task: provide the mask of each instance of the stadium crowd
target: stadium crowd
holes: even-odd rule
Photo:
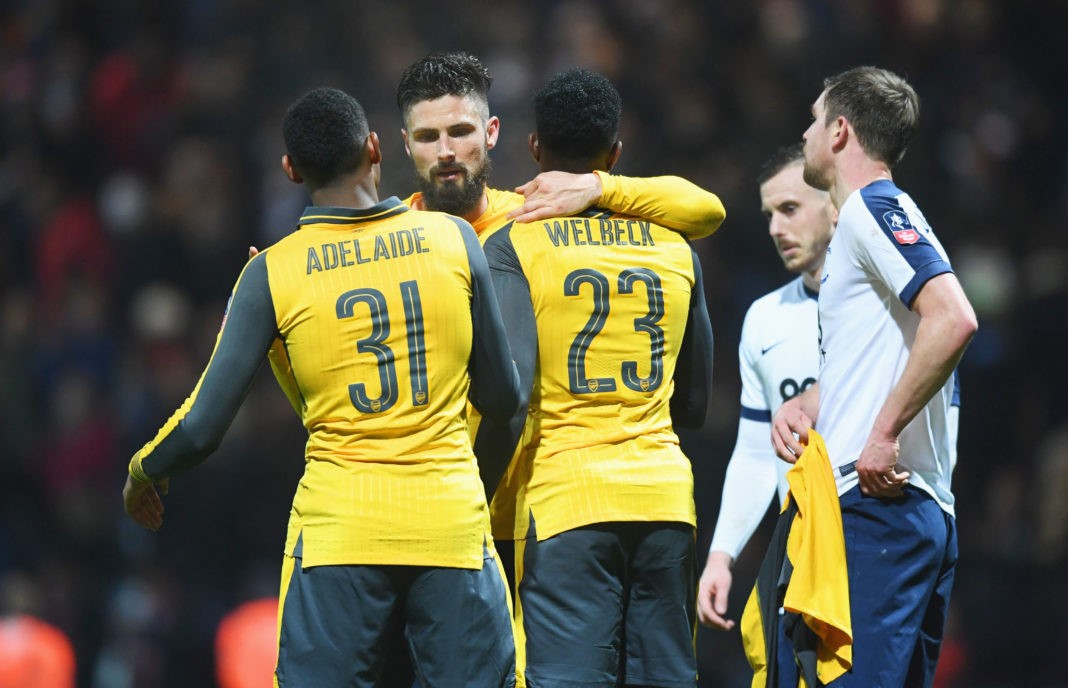
[[[246,261],[248,245],[267,246],[292,229],[308,198],[282,175],[279,122],[285,105],[313,86],[334,85],[358,96],[383,143],[382,197],[414,191],[393,96],[402,68],[431,50],[464,49],[481,56],[494,76],[490,107],[504,122],[493,157],[493,186],[511,188],[535,175],[526,147],[532,91],[551,73],[578,64],[611,77],[624,97],[622,175],[678,174],[720,195],[729,215],[717,236],[697,243],[716,342],[714,398],[703,430],[681,436],[694,465],[700,559],[707,549],[738,416],[737,342],[743,314],[753,299],[787,280],[769,244],[757,197],[756,168],[771,151],[800,137],[823,76],[857,64],[879,64],[909,77],[924,103],[920,131],[896,172],[936,229],[978,314],[981,329],[963,359],[959,462],[955,477],[961,553],[940,685],[982,688],[1067,685],[1068,661],[1059,646],[1068,617],[1059,585],[1068,573],[1068,422],[1061,396],[1068,383],[1062,343],[1068,334],[1068,246],[1062,220],[1068,211],[1068,99],[1056,84],[1068,65],[1068,45],[1057,35],[1068,14],[1058,3],[953,0],[694,2],[688,0],[520,3],[477,0],[446,7],[422,0],[353,3],[226,0],[165,1],[37,0],[5,5],[0,73],[0,614],[30,613],[67,633],[75,650],[78,685],[102,688],[209,685],[215,680],[215,633],[225,613],[243,602],[275,594],[289,504],[301,470],[305,434],[269,373],[263,370],[221,448],[200,470],[174,480],[167,503],[173,514],[158,534],[144,532],[124,517],[119,494],[130,456],[182,400],[213,347],[232,283]],[[697,637],[701,686],[747,686],[749,673],[737,636],[700,630]],[[760,560],[760,547],[750,547],[737,564],[731,611],[736,618]]]

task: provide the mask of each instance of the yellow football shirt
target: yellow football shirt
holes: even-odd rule
[[[511,271],[525,278],[537,333],[536,366],[530,402],[533,424],[522,466],[514,470],[527,478],[518,490],[522,513],[514,514],[517,531],[528,513],[534,513],[539,540],[587,524],[612,521],[671,521],[695,524],[692,470],[673,429],[670,405],[674,387],[673,375],[691,313],[702,313],[706,325],[708,312],[691,307],[701,288],[695,256],[685,239],[674,231],[641,219],[589,211],[581,216],[512,225],[485,245],[492,271]],[[511,339],[520,320],[509,316],[513,306],[495,278]]]
[[[170,475],[184,458],[174,459],[186,435],[222,436],[213,420],[211,432],[199,431],[201,416],[221,417],[226,414],[202,411],[213,406],[237,413],[232,392],[248,382],[228,379],[230,366],[242,370],[262,360],[275,337],[282,342],[308,436],[304,470],[292,507],[285,551],[291,554],[301,536],[304,567],[328,564],[397,564],[481,568],[489,524],[488,509],[467,429],[466,411],[470,380],[477,381],[479,408],[506,412],[515,375],[482,252],[468,223],[444,214],[412,211],[393,197],[369,209],[308,208],[299,229],[251,260],[235,288],[231,311],[209,366],[192,396],[130,465],[151,477]],[[259,314],[266,302],[268,323],[244,324]],[[245,338],[231,330],[235,327],[255,333]]]

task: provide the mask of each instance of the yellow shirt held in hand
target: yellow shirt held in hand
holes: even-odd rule
[[[816,431],[810,429],[807,447],[794,466],[786,475],[790,489],[770,547],[742,616],[741,631],[747,658],[754,671],[753,688],[770,685],[776,654],[769,645],[777,642],[778,634],[773,626],[781,622],[774,599],[783,581],[782,570],[790,571],[782,603],[786,612],[800,615],[805,625],[817,639],[815,665],[819,683],[827,684],[844,674],[852,665],[852,633],[849,602],[849,586],[842,520],[836,484],[824,441]],[[807,685],[803,676],[799,685]]]

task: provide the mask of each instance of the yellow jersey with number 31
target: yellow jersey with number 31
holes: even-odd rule
[[[480,567],[489,517],[467,430],[468,365],[472,342],[471,279],[466,248],[455,219],[442,214],[413,211],[396,202],[369,216],[320,208],[301,218],[301,228],[265,252],[277,323],[303,403],[302,419],[309,432],[305,469],[292,508],[286,551],[290,553],[303,533],[303,564],[309,566],[324,564],[407,564]]]

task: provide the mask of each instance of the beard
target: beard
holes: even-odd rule
[[[429,210],[443,212],[458,216],[463,216],[473,211],[481,201],[491,169],[491,160],[487,157],[480,168],[472,171],[460,163],[445,165],[438,164],[429,169],[426,178],[415,171],[416,182],[423,195],[424,206]],[[453,170],[458,168],[463,174],[459,181],[434,182],[436,174],[444,170]]]
[[[810,164],[806,158],[804,163],[803,172],[803,180],[811,187],[824,191],[829,191],[831,187],[831,181],[826,174]]]

